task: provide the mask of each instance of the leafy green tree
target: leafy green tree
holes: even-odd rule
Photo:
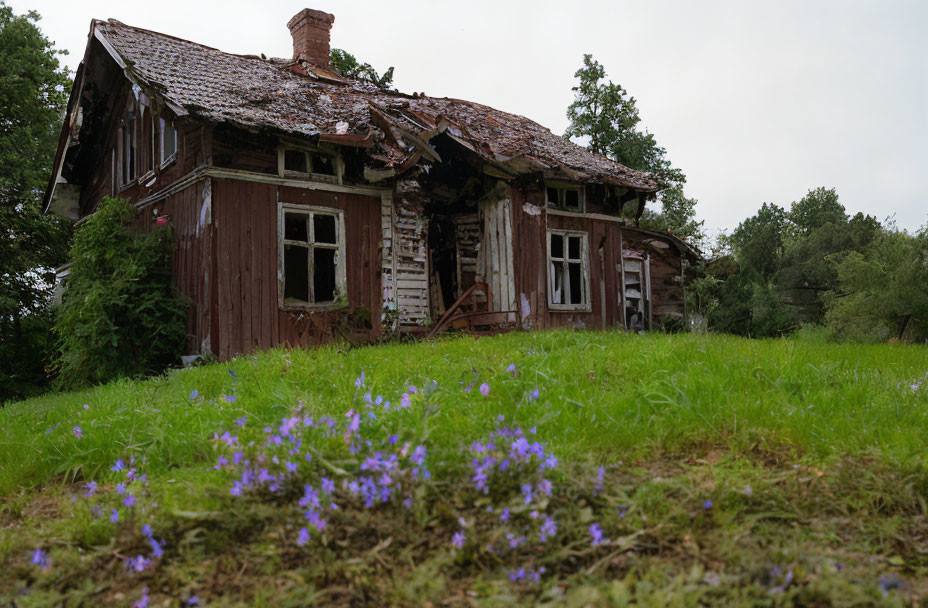
[[[920,340],[928,339],[928,225],[914,236],[890,227],[875,239],[863,252],[851,251],[837,260],[837,288],[829,293],[825,322],[835,338],[841,340],[864,341],[879,341],[892,337],[903,338],[908,334]]]
[[[102,383],[116,378],[137,376],[160,371],[179,360],[185,340],[185,313],[189,303],[177,293],[172,282],[173,233],[170,226],[158,227],[151,233],[139,233],[130,226],[138,211],[126,200],[104,197],[95,212],[76,231],[71,252],[72,267],[55,327],[59,340],[60,385],[67,389]]]
[[[606,79],[606,69],[589,54],[584,54],[582,67],[574,75],[580,82],[572,88],[575,98],[566,111],[570,123],[564,136],[585,141],[590,150],[634,169],[653,173],[666,187],[660,194],[661,214],[649,213],[643,220],[647,226],[659,229],[669,229],[680,236],[699,240],[703,222],[694,220],[696,200],[685,196],[682,189],[687,177],[683,171],[673,166],[666,156],[666,150],[658,144],[653,134],[641,128],[637,101],[620,85]]]
[[[46,370],[49,358],[51,314],[48,308],[48,298],[54,277],[53,270],[66,260],[69,227],[65,221],[41,214],[40,199],[51,173],[61,114],[65,106],[70,82],[66,69],[60,67],[54,47],[37,26],[40,16],[33,11],[19,16],[4,1],[0,0],[0,402],[29,395],[42,389],[49,379]]]
[[[332,48],[330,52],[330,66],[343,77],[364,80],[371,82],[381,89],[387,90],[391,88],[393,81],[394,67],[390,67],[381,75],[369,63],[360,63],[354,55],[342,49]]]

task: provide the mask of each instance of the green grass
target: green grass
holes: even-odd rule
[[[910,345],[835,345],[786,340],[753,341],[728,337],[559,331],[511,334],[490,339],[450,338],[425,343],[344,350],[274,351],[139,382],[118,382],[90,390],[28,400],[0,409],[0,567],[16,575],[0,589],[24,605],[134,602],[142,586],[167,599],[195,591],[214,605],[281,605],[377,603],[411,605],[448,600],[453,604],[617,605],[650,597],[654,605],[708,603],[759,605],[885,603],[904,603],[928,592],[928,461],[928,348]],[[331,538],[311,549],[292,545],[294,509],[274,497],[254,496],[234,502],[228,495],[230,475],[210,469],[219,452],[211,434],[233,428],[235,418],[249,416],[241,440],[263,442],[262,426],[276,424],[301,404],[303,415],[336,417],[361,404],[354,382],[363,369],[369,390],[397,404],[407,386],[435,382],[436,390],[409,409],[365,422],[366,436],[378,442],[390,434],[428,447],[433,479],[420,488],[415,510],[386,506],[372,510],[348,505],[331,521]],[[538,428],[535,437],[561,460],[548,510],[560,524],[557,544],[501,557],[480,548],[500,533],[482,514],[488,504],[519,504],[517,485],[482,496],[471,488],[467,447],[499,428],[498,415],[513,425]],[[116,525],[93,517],[77,483],[95,480],[108,489],[120,476],[108,469],[117,458],[135,457],[152,482],[136,519]],[[137,526],[150,519],[169,542],[170,555],[149,574],[133,577],[123,571],[120,558],[145,548]],[[339,437],[317,442],[317,455],[337,469],[358,465]],[[523,563],[542,564],[549,572],[539,585],[511,584],[505,573]],[[448,543],[459,516],[474,521],[467,547],[455,552]],[[54,566],[42,574],[27,560],[38,545],[51,551]],[[587,526],[599,521],[612,543],[590,548]],[[905,586],[884,596],[878,586],[881,575]],[[606,467],[604,489],[593,491],[598,466]],[[476,389],[484,381],[491,387],[487,398]]]

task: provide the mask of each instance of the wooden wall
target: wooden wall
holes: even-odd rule
[[[292,346],[322,345],[337,336],[335,326],[345,311],[279,310],[277,293],[278,223],[277,201],[345,209],[347,281],[349,308],[365,307],[369,310],[373,327],[368,336],[380,335],[381,263],[379,243],[382,235],[380,197],[328,192],[229,179],[213,179],[213,217],[215,232],[214,266],[218,293],[214,300],[213,333],[219,339],[213,341],[213,351],[222,359],[249,352],[285,344]]]
[[[659,249],[647,243],[654,235],[640,232],[619,222],[596,218],[547,214],[542,191],[514,187],[510,190],[513,218],[513,243],[517,298],[523,327],[527,329],[541,329],[561,327],[593,328],[624,327],[624,306],[619,302],[620,275],[616,268],[621,262],[623,247],[650,254],[652,309],[655,322],[661,315],[683,317],[682,261],[680,253],[672,243],[668,249]],[[547,229],[579,230],[588,233],[588,260],[590,287],[590,311],[549,310],[547,302]]]

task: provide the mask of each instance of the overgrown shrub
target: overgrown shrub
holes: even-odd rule
[[[173,231],[169,226],[159,227],[147,234],[134,231],[130,225],[137,211],[125,200],[106,197],[96,211],[76,232],[71,252],[71,273],[55,327],[59,343],[60,385],[65,389],[105,382],[120,377],[158,372],[177,361],[182,351],[185,338],[185,313],[188,302],[178,294],[172,284]]]

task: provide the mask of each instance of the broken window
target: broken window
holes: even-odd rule
[[[315,177],[323,176],[327,178],[338,178],[336,156],[321,151],[296,148],[282,147],[279,154],[279,171],[281,175],[300,176],[306,176],[311,175]]]
[[[145,175],[153,171],[154,154],[153,153],[154,130],[152,116],[151,112],[144,106],[142,108],[141,135],[142,144],[139,149],[140,153],[140,160],[141,174]]]
[[[124,186],[136,180],[136,146],[137,138],[136,115],[134,106],[130,106],[120,122],[117,145],[118,151],[118,162],[119,186]]]
[[[160,163],[163,165],[174,159],[177,152],[177,133],[172,121],[163,118],[159,118],[160,147]]]
[[[587,262],[587,234],[583,232],[561,231],[548,231],[548,283],[549,305],[552,309],[571,310],[590,310],[589,282],[589,270]]]
[[[284,306],[300,307],[304,306],[334,304],[345,293],[344,242],[343,212],[339,210],[315,208],[282,204],[280,240],[281,274],[280,281],[281,301]]]
[[[551,184],[547,184],[545,190],[546,204],[550,207],[571,211],[582,212],[584,199],[582,186]]]

